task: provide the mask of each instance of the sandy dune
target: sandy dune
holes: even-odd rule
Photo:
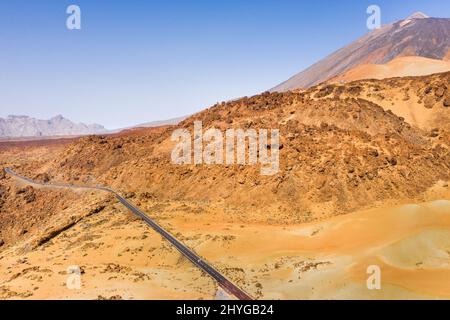
[[[450,298],[450,200],[442,200],[425,203],[375,209],[332,218],[321,222],[288,226],[237,223],[228,219],[226,209],[218,207],[210,208],[205,204],[191,203],[153,203],[145,206],[148,212],[155,212],[157,220],[225,274],[257,298],[276,299],[377,299],[387,298],[420,299]],[[149,299],[215,299],[218,286],[194,267],[150,229],[114,203],[101,212],[87,217],[73,227],[63,232],[36,250],[24,252],[25,242],[0,253],[0,296],[4,298],[51,299],[93,299],[100,298]],[[82,266],[82,289],[70,291],[66,286],[67,268],[72,265]],[[367,290],[367,267],[371,265],[381,266],[382,290]],[[440,186],[441,195],[450,199],[448,189]],[[99,195],[84,194],[85,197],[98,199]]]
[[[205,243],[199,251],[214,261],[218,259],[230,264],[237,260],[244,266],[247,277],[255,277],[262,285],[262,294],[264,298],[300,299],[411,298],[450,298],[450,270],[450,201],[438,201],[419,205],[408,205],[396,208],[378,209],[336,218],[317,224],[285,228],[253,226],[242,231],[233,230],[236,240],[225,253],[217,247]],[[373,291],[366,289],[367,269],[371,265],[381,266],[382,289]]]

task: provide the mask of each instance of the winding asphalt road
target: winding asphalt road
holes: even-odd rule
[[[161,235],[166,240],[172,244],[181,254],[192,262],[196,266],[209,275],[227,292],[233,295],[240,300],[252,300],[252,298],[245,292],[232,283],[194,252],[171,235],[148,216],[112,189],[100,186],[81,186],[57,183],[46,183],[36,182],[30,179],[17,174],[9,168],[5,168],[5,172],[19,180],[23,181],[30,184],[39,185],[49,187],[80,189],[99,190],[111,193],[127,208],[132,212],[139,217],[148,225]]]

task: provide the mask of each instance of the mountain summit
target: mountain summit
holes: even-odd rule
[[[425,19],[430,17],[425,14],[421,12],[417,12],[413,14],[406,19],[406,20],[421,19]]]
[[[271,90],[281,92],[299,88],[307,88],[318,84],[340,75],[358,66],[366,64],[385,64],[398,57],[415,56],[440,60],[450,60],[450,19],[442,18],[430,18],[419,11],[406,19],[389,24],[371,32],[347,46],[339,50]]]
[[[28,137],[63,136],[73,136],[105,133],[106,129],[102,126],[97,124],[87,125],[82,123],[76,124],[60,115],[54,117],[49,120],[41,120],[25,116],[10,115],[6,119],[0,118],[0,137]]]

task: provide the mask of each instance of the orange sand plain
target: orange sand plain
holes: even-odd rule
[[[193,209],[190,214],[185,206],[192,208],[199,204],[187,203],[152,204],[164,208],[155,217],[160,223],[256,298],[275,299],[417,299],[450,298],[450,201],[442,200],[416,205],[406,205],[394,208],[380,208],[332,218],[325,221],[293,226],[233,223],[227,222],[226,212],[219,207],[213,208],[214,214]],[[0,253],[0,296],[11,299],[89,299],[119,297],[125,299],[214,299],[219,291],[215,283],[196,269],[158,235],[128,213],[117,203],[97,214],[86,218],[36,250],[26,252],[24,242]],[[66,286],[67,268],[72,265],[82,266],[82,289],[70,291]],[[371,265],[381,266],[382,290],[367,290],[367,268]],[[84,196],[97,198],[104,196],[87,192]]]

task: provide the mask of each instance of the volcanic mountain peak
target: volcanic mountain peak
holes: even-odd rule
[[[385,64],[398,57],[409,56],[417,56],[431,59],[444,60],[449,59],[450,53],[450,18],[428,18],[424,13],[416,13],[405,20],[398,21],[384,26],[380,29],[369,33],[345,47],[340,49],[307,69],[297,74],[271,90],[281,92],[301,88],[308,88],[329,80],[361,65],[368,64]]]
[[[425,19],[430,17],[425,14],[419,11],[420,12],[417,12],[408,17],[406,20],[421,19]]]

